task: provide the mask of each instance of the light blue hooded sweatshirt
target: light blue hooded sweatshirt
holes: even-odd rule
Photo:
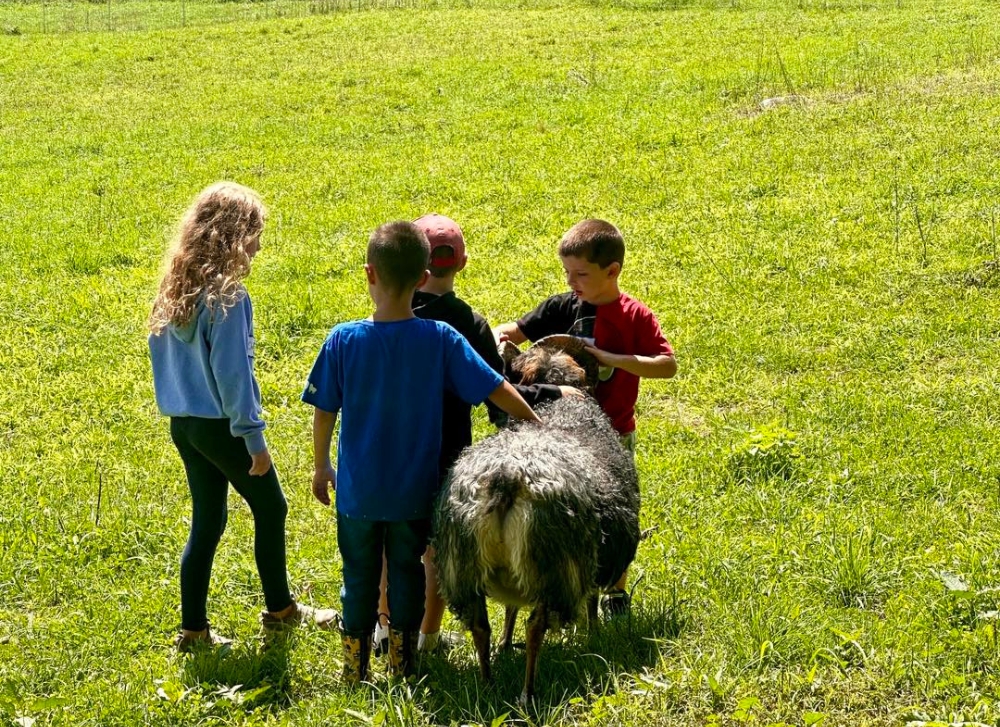
[[[239,296],[236,304],[222,313],[213,313],[200,302],[190,322],[183,327],[167,326],[160,334],[149,335],[156,401],[161,414],[172,417],[194,417],[229,420],[232,436],[243,438],[251,456],[266,450],[259,388],[253,372],[254,354],[253,311],[249,296],[244,289]]]

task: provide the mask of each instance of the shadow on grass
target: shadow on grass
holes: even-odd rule
[[[531,719],[534,714],[544,723],[568,706],[571,699],[616,692],[622,672],[633,672],[657,664],[662,650],[686,628],[687,619],[677,602],[637,599],[629,616],[602,622],[588,633],[586,627],[549,633],[540,653],[535,698],[527,712],[516,705],[524,682],[525,654],[523,648],[493,653],[492,660],[493,678],[490,684],[482,683],[471,639],[445,657],[429,657],[425,663],[427,693],[421,699],[437,719],[445,723],[491,723],[495,717],[507,713]]]
[[[199,649],[184,659],[182,681],[186,686],[217,687],[216,691],[221,694],[227,691],[240,696],[240,702],[246,706],[287,706],[290,692],[289,655],[292,645],[292,635],[280,634],[269,637],[262,642],[249,643],[222,649]]]

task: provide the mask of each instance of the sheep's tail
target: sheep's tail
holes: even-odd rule
[[[474,508],[472,524],[479,547],[480,565],[488,569],[505,568],[525,578],[525,553],[520,552],[530,541],[533,528],[533,512],[528,495],[530,487],[530,478],[525,470],[515,462],[508,461],[491,471],[479,481],[478,503]]]
[[[597,548],[602,536],[585,470],[567,473],[564,462],[546,470],[530,459],[509,456],[488,469],[466,468],[467,460],[456,464],[438,512],[437,559],[441,594],[461,619],[471,612],[471,605],[485,594],[507,605],[528,606],[542,603],[563,622],[571,621],[593,585],[597,566]]]
[[[491,574],[507,573],[514,582],[506,584],[514,591],[521,591],[521,579],[534,577],[535,568],[526,568],[523,550],[527,546],[531,515],[527,496],[529,481],[526,472],[514,463],[506,462],[476,477],[466,477],[460,462],[453,471],[440,500],[437,513],[435,542],[440,592],[458,616],[467,621],[474,603],[486,593],[506,602],[505,594],[496,592],[492,587]]]
[[[495,516],[501,524],[513,508],[518,498],[527,489],[527,478],[521,468],[505,463],[490,475],[484,485],[484,496],[483,515],[488,516]]]

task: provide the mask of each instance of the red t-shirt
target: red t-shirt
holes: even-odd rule
[[[613,302],[597,306],[580,301],[572,291],[550,297],[533,310],[517,321],[517,326],[532,343],[548,335],[566,334],[593,339],[596,347],[611,353],[648,356],[673,355],[673,351],[652,311],[641,302],[623,293]],[[596,387],[595,396],[617,431],[623,435],[635,431],[635,409],[639,388],[639,377],[617,368],[608,371],[602,368],[601,379]]]

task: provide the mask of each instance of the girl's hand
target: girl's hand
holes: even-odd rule
[[[266,449],[259,453],[251,455],[252,459],[252,465],[249,471],[249,475],[254,476],[263,476],[271,469],[272,463],[271,457],[268,450]]]
[[[315,470],[312,483],[312,491],[316,499],[325,506],[330,506],[331,502],[330,494],[330,490],[336,491],[336,472],[331,465],[320,469]]]

